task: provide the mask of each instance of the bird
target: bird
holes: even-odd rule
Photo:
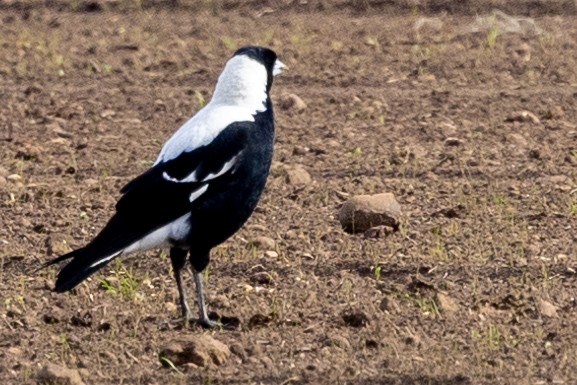
[[[187,258],[192,266],[199,314],[198,323],[205,328],[223,327],[221,323],[208,317],[201,275],[209,263],[211,250],[237,232],[253,213],[264,189],[272,161],[275,130],[273,109],[270,95],[273,79],[286,68],[272,49],[258,46],[246,46],[238,49],[226,63],[217,81],[211,100],[177,130],[163,145],[154,164],[147,170],[126,184],[120,191],[114,214],[98,234],[87,245],[44,263],[40,269],[65,261],[69,262],[59,270],[53,290],[60,293],[71,290],[88,277],[120,256],[152,249],[168,248],[174,277],[178,291],[182,319],[187,323],[193,319],[188,303],[182,274]]]

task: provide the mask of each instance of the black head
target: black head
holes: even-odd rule
[[[281,62],[277,60],[277,54],[272,50],[268,48],[257,46],[246,46],[240,48],[235,52],[233,56],[245,55],[258,62],[262,64],[267,70],[268,78],[267,91],[269,91],[272,85],[272,81],[273,77],[277,75],[284,66]]]

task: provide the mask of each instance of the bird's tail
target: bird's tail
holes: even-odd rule
[[[142,235],[129,232],[123,232],[124,222],[117,214],[108,223],[95,239],[85,247],[78,249],[49,261],[41,266],[39,270],[66,260],[72,259],[67,265],[62,268],[58,274],[56,283],[54,289],[57,292],[64,292],[72,289],[89,276],[99,269],[105,266],[122,253],[126,247],[138,239]]]

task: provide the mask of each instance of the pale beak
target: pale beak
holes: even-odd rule
[[[275,62],[273,69],[273,73],[272,71],[273,76],[277,76],[277,75],[281,74],[282,70],[287,68],[287,66],[277,59]]]

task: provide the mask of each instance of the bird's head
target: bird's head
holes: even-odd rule
[[[272,85],[272,81],[273,77],[279,75],[286,66],[279,60],[276,53],[272,50],[268,48],[256,46],[246,46],[239,49],[234,53],[233,58],[238,57],[245,57],[254,60],[264,66],[267,72],[267,90],[269,90]]]
[[[261,100],[264,102],[272,86],[274,76],[278,76],[286,66],[277,58],[277,54],[272,50],[268,48],[256,46],[246,46],[237,50],[229,60],[219,78],[213,98],[224,99],[228,102],[242,102],[242,99],[252,99],[258,97],[265,96]]]

